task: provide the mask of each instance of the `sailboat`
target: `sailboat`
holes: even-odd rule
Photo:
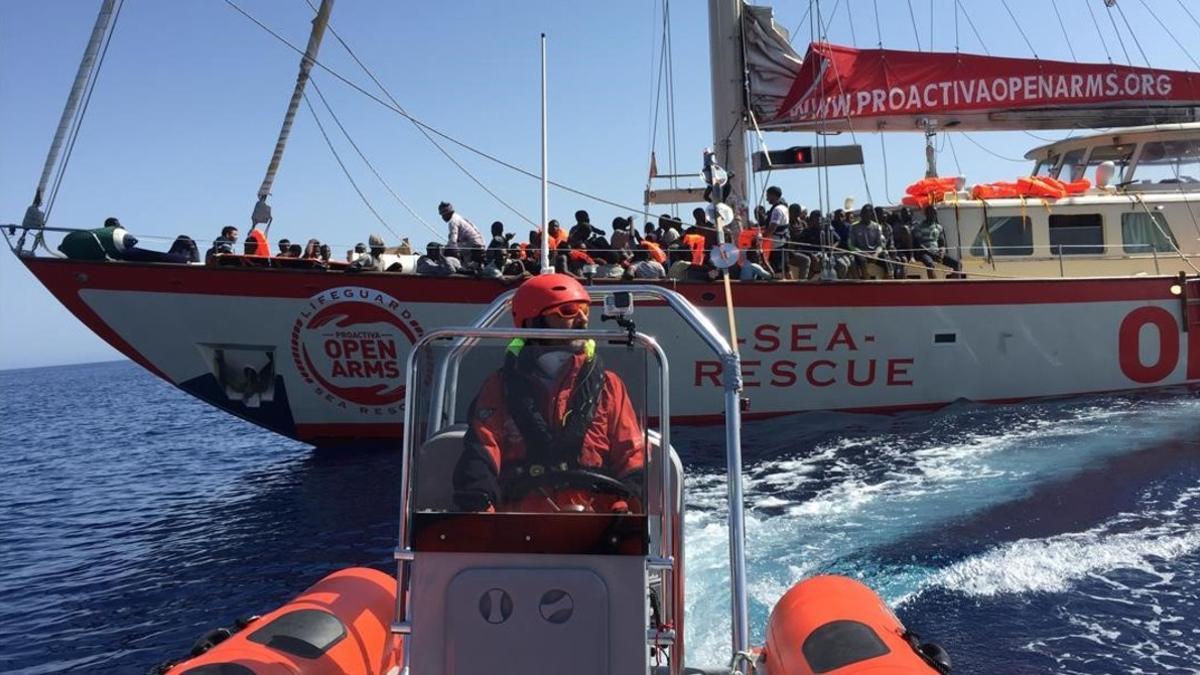
[[[939,176],[933,163],[908,196],[935,214],[945,229],[946,249],[958,253],[966,279],[916,266],[904,279],[825,280],[805,282],[663,282],[739,337],[748,420],[822,409],[877,413],[932,409],[963,399],[995,403],[1200,383],[1200,184],[1184,171],[1200,151],[1200,74],[1182,71],[945,53],[853,49],[817,41],[799,55],[768,9],[733,0],[708,1],[712,69],[713,149],[719,165],[730,168],[726,201],[738,219],[749,219],[749,139],[760,130],[816,131],[816,140],[793,157],[817,168],[845,154],[827,141],[838,131],[937,133],[966,129],[1110,127],[1032,150],[1030,174],[1007,185],[973,186]],[[402,437],[405,387],[399,375],[412,345],[439,326],[466,324],[508,287],[495,280],[463,277],[431,278],[404,272],[368,272],[351,276],[331,267],[262,255],[218,254],[210,264],[142,261],[109,251],[92,260],[61,257],[47,240],[68,233],[38,219],[42,188],[22,223],[1,228],[23,265],[83,324],[141,367],[199,399],[286,437],[323,447],[393,445]],[[673,348],[672,417],[678,423],[720,423],[723,367],[668,314],[647,306],[640,321]],[[323,3],[301,62],[301,71],[252,220],[256,228],[270,224],[267,196],[309,71],[321,66],[318,52],[330,9]],[[59,129],[66,133],[106,30],[106,0]],[[704,190],[647,190],[647,203],[701,201]],[[1146,179],[1145,174],[1164,167],[1175,174]],[[725,313],[728,290],[734,311]]]

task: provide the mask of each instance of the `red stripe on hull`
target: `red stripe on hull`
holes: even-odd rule
[[[83,288],[110,290],[260,297],[307,298],[324,290],[348,284],[381,290],[404,302],[485,304],[510,287],[498,281],[466,278],[436,278],[380,273],[347,274],[335,271],[193,266],[143,263],[105,263],[25,258],[22,262],[61,300]],[[1169,288],[1179,281],[1174,277],[1129,277],[1121,278],[1005,279],[874,281],[849,281],[810,283],[788,282],[735,283],[733,293],[736,307],[745,308],[834,307],[880,307],[1031,304],[1162,300],[1172,298]],[[720,283],[661,283],[681,293],[697,306],[721,307],[725,303]]]

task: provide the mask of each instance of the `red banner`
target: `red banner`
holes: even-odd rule
[[[922,119],[960,128],[1062,128],[1084,126],[1110,126],[1196,119],[1195,106],[1200,106],[1200,73],[1097,64],[878,49],[862,50],[825,43],[812,43],[776,117],[764,126],[775,129],[886,130],[912,131]]]

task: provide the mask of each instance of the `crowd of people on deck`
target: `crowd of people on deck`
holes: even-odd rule
[[[689,225],[667,213],[638,229],[633,217],[614,217],[608,231],[593,224],[587,210],[576,211],[569,229],[551,219],[546,228],[550,263],[556,270],[581,279],[707,281],[717,280],[727,268],[733,278],[743,281],[835,279],[911,278],[923,271],[932,279],[938,265],[948,268],[950,276],[961,276],[961,263],[947,251],[945,235],[932,207],[916,214],[906,207],[888,209],[868,204],[857,210],[836,209],[830,215],[785,202],[781,188],[770,186],[765,193],[767,203],[757,207],[748,222],[743,222],[724,204],[694,209]],[[226,225],[203,256],[206,264],[224,264],[227,260],[266,259],[287,267],[291,259],[302,265],[354,272],[409,272],[430,277],[464,276],[515,281],[541,272],[542,228],[531,230],[522,242],[498,220],[490,225],[490,240],[449,202],[440,202],[438,212],[447,227],[446,243],[430,242],[412,269],[405,269],[404,258],[413,253],[407,241],[391,249],[377,233],[347,252],[344,261],[334,260],[331,246],[311,238],[303,245],[282,238],[273,252],[262,229],[252,227],[239,251],[240,229]],[[89,255],[158,262],[199,262],[199,252],[190,238],[180,236],[167,254],[141,250],[114,218],[104,228],[80,233],[64,252],[70,257]],[[733,248],[717,248],[727,241]],[[90,244],[97,251],[82,251]]]

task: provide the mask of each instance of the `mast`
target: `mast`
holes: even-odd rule
[[[546,58],[546,36],[542,32],[540,41],[541,53],[541,220],[542,232],[540,244],[540,269],[542,274],[554,273],[549,261],[548,206],[548,162],[547,147],[548,143],[547,120],[547,81]]]
[[[743,0],[708,0],[713,133],[713,147],[719,164],[728,169],[732,200],[736,212],[744,209],[746,202],[746,174],[747,160],[745,139],[746,133],[745,67],[742,40]]]
[[[104,0],[95,22],[91,36],[80,64],[66,104],[64,108],[36,190],[32,206],[36,208],[41,206],[46,186],[56,164],[64,140],[78,109],[83,90],[93,71],[99,50],[113,18],[115,0]]]
[[[302,58],[296,84],[285,115],[275,148],[264,178],[257,195],[257,202],[251,215],[252,227],[264,223],[268,229],[271,221],[271,210],[266,200],[270,193],[280,164],[297,110],[304,94],[304,90],[326,29],[334,0],[323,0],[312,23],[312,28],[305,52]]]

